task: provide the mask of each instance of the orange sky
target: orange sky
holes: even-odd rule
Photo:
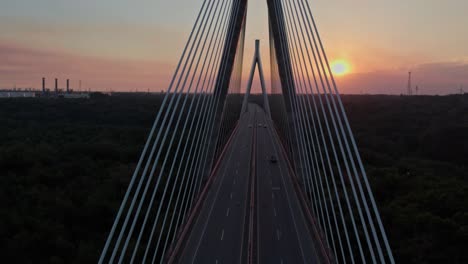
[[[49,79],[50,87],[53,78],[70,79],[75,89],[79,79],[83,80],[83,88],[107,90],[148,90],[158,91],[166,89],[202,0],[151,0],[138,0],[136,4],[121,0],[116,1],[104,0],[100,1],[84,0],[75,2],[47,0],[17,0],[0,3],[0,88],[23,87],[39,87],[43,76]],[[422,93],[437,94],[455,93],[462,84],[468,87],[468,18],[468,1],[449,0],[377,1],[366,0],[354,1],[330,0],[310,0],[330,60],[341,59],[348,61],[351,66],[351,74],[336,78],[342,93],[385,93],[398,94],[406,91],[407,73],[410,69],[414,76],[414,83],[420,86]],[[262,39],[262,57],[267,77],[269,72],[267,16],[265,0],[250,0],[249,5],[244,72],[249,71],[255,38]]]

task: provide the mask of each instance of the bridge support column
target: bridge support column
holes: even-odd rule
[[[260,53],[260,40],[256,40],[255,43],[255,51],[251,70],[248,82],[247,87],[242,106],[241,115],[247,111],[248,98],[249,98],[251,91],[252,84],[256,67],[257,66],[258,66],[259,74],[261,85],[265,111],[269,119],[271,119],[271,114],[267,93],[264,78],[262,63]]]
[[[209,177],[214,161],[214,157],[221,127],[221,124],[225,106],[226,99],[232,74],[239,41],[241,37],[241,32],[246,20],[247,0],[238,0],[232,2],[233,7],[230,16],[229,26],[223,51],[222,58],[216,80],[213,97],[216,99],[215,104],[215,113],[213,129],[212,129],[207,158],[205,162],[204,171],[202,171],[203,183]]]
[[[288,40],[285,29],[285,23],[283,9],[278,1],[274,0],[267,0],[270,32],[270,41],[272,41],[275,48],[275,52],[280,80],[282,92],[284,100],[284,104],[286,112],[288,128],[290,137],[291,160],[293,161],[293,165],[297,175],[302,171],[300,161],[301,160],[298,151],[298,144],[295,131],[299,131],[296,128],[296,115],[294,110],[296,106],[294,102],[296,96],[296,92],[292,70],[291,61],[289,54]]]

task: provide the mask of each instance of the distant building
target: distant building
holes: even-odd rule
[[[42,92],[39,96],[43,97],[52,98],[78,99],[82,98],[86,99],[90,99],[90,94],[85,92],[80,92],[76,93],[70,86],[70,79],[66,79],[66,88],[62,89],[61,90],[58,86],[58,80],[59,79],[55,78],[55,87],[53,92],[46,88],[46,79],[44,76],[42,79]],[[81,88],[81,81],[80,79],[79,84],[80,90]]]
[[[36,92],[30,91],[0,91],[0,98],[32,98],[36,97]]]
[[[60,95],[64,97],[62,98],[71,99],[89,99],[90,97],[89,93],[70,93],[66,94]]]

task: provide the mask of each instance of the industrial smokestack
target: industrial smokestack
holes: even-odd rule
[[[42,78],[42,91],[44,95],[46,92],[45,82],[45,78]]]
[[[69,79],[67,79],[66,84],[66,88],[67,94],[70,93],[69,84]]]
[[[408,85],[408,95],[411,96],[412,96],[412,83],[411,85],[412,77],[412,72],[409,72]]]
[[[59,94],[58,93],[58,80],[59,79],[55,78],[55,93]]]

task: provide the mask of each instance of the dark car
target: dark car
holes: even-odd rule
[[[271,155],[269,160],[270,160],[271,163],[277,163],[277,161],[278,161],[276,156],[275,155]]]

